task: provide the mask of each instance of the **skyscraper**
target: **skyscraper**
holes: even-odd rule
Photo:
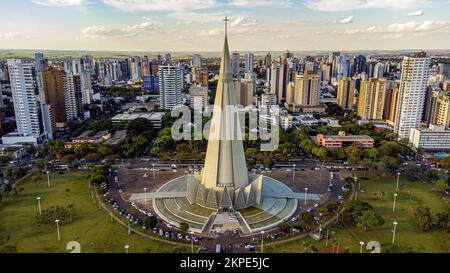
[[[70,73],[66,75],[66,84],[64,90],[64,98],[65,102],[66,114],[67,122],[75,118],[81,118],[83,115],[83,106],[82,97],[81,84],[82,86],[81,79],[81,75],[74,75]]]
[[[49,68],[42,72],[43,94],[44,103],[49,106],[49,113],[51,117],[51,121],[50,121],[52,129],[49,133],[53,133],[56,129],[64,127],[67,121],[66,109],[65,98],[66,76],[65,72],[56,68]]]
[[[383,120],[383,114],[385,101],[386,85],[386,80],[382,79],[370,79],[367,81],[361,81],[358,105],[358,115],[364,120]]]
[[[303,75],[296,75],[295,80],[295,104],[302,106],[315,106],[319,105],[320,89],[320,80],[316,74],[310,74],[306,73]]]
[[[7,61],[14,107],[18,135],[27,136],[39,137],[41,133],[40,123],[39,122],[39,107],[36,98],[34,70],[35,66],[33,63],[28,63],[18,59],[8,59]]]
[[[399,92],[399,97],[397,105],[397,116],[394,128],[394,132],[397,133],[400,139],[409,138],[411,129],[419,127],[422,115],[424,104],[430,59],[423,54],[419,54],[415,56],[405,56],[402,63],[402,71]]]
[[[202,66],[202,62],[201,55],[198,54],[194,54],[192,58],[192,66],[196,68],[201,68]]]
[[[240,57],[239,53],[235,52],[232,54],[231,61],[231,71],[233,76],[235,76],[239,75],[240,71]]]
[[[168,66],[159,66],[159,79],[160,97],[161,109],[170,111],[177,105],[181,103],[180,97],[181,95],[181,71],[179,66],[166,65]]]
[[[355,90],[355,80],[349,77],[344,77],[339,80],[337,95],[337,104],[343,108],[344,109],[353,109],[354,98]]]
[[[253,66],[254,58],[254,54],[252,53],[246,53],[245,56],[245,73],[248,73],[253,72]]]

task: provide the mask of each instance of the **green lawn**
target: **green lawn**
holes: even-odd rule
[[[434,230],[430,232],[422,232],[418,226],[412,221],[413,207],[420,205],[426,205],[430,207],[433,213],[448,211],[449,207],[448,200],[443,200],[440,195],[424,183],[418,181],[412,182],[403,177],[401,181],[404,185],[398,193],[396,210],[393,214],[393,204],[395,184],[395,178],[388,178],[376,177],[369,180],[361,180],[361,189],[365,191],[364,193],[358,193],[358,200],[369,202],[374,208],[376,212],[383,216],[385,223],[383,226],[364,232],[362,228],[351,227],[350,230],[344,227],[339,229],[333,228],[330,229],[330,237],[339,242],[340,246],[347,247],[353,252],[359,252],[360,249],[359,242],[377,241],[381,243],[381,251],[404,252],[450,252],[450,236],[441,230]],[[302,240],[273,247],[267,250],[275,252],[298,252],[302,250]],[[398,221],[396,241],[394,246],[391,242],[392,236],[393,221]],[[377,191],[381,191],[385,192],[385,196],[383,200],[374,200],[373,193]],[[325,242],[318,243],[310,239],[306,239],[320,249],[325,248]]]
[[[130,252],[150,253],[155,252],[173,252],[179,247],[154,241],[134,234],[128,236],[127,229],[116,223],[111,223],[110,218],[104,211],[99,209],[97,203],[92,198],[88,186],[87,172],[77,172],[61,176],[52,174],[52,189],[47,189],[47,183],[40,179],[36,182],[34,178],[29,178],[25,183],[17,186],[18,190],[23,188],[17,197],[11,196],[4,199],[0,212],[0,238],[10,237],[7,242],[0,242],[0,250],[6,246],[15,246],[18,252],[35,253],[52,253],[69,252],[66,248],[67,243],[71,241],[79,241],[83,253],[117,253],[124,252],[124,245],[130,245]],[[56,205],[65,206],[74,204],[73,217],[73,223],[61,224],[61,242],[57,242],[56,226],[38,228],[33,219],[38,213],[38,209],[36,197],[42,197],[42,210]]]

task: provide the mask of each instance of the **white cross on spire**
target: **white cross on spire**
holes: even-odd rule
[[[227,35],[228,23],[230,20],[226,15],[224,20],[223,20],[225,23],[225,35]]]

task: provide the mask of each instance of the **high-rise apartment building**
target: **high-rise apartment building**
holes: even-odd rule
[[[343,108],[344,109],[353,109],[354,98],[355,92],[355,80],[349,77],[344,77],[339,80],[337,95],[337,104]]]
[[[43,87],[42,92],[45,105],[50,106],[48,110],[51,117],[50,124],[51,122],[52,131],[47,131],[52,133],[58,128],[64,127],[67,122],[66,108],[65,99],[66,77],[66,73],[60,69],[54,68],[49,68],[42,72],[42,81]]]
[[[430,65],[430,58],[426,57],[424,53],[413,56],[404,57],[402,64],[402,71],[399,92],[399,97],[397,107],[397,116],[394,128],[394,132],[397,133],[400,139],[409,138],[411,129],[419,127],[422,116],[426,91],[429,65]]]
[[[180,100],[181,92],[181,70],[179,66],[174,66],[169,65],[165,66],[159,66],[159,79],[160,97],[161,109],[170,111],[177,105],[181,103],[181,98]]]
[[[254,54],[252,53],[246,53],[245,56],[245,73],[248,73],[253,72],[253,66],[254,58]]]
[[[13,101],[18,134],[22,136],[30,136],[38,138],[41,134],[41,129],[39,119],[39,106],[36,98],[34,64],[25,62],[19,59],[8,59],[7,61],[12,94]]]
[[[295,104],[301,106],[315,106],[319,105],[320,89],[320,78],[315,74],[310,74],[306,73],[303,75],[296,75],[295,80]]]
[[[398,96],[399,89],[397,88],[393,88],[391,89],[387,89],[386,91],[384,108],[383,119],[386,120],[390,121],[392,123],[396,122],[395,121],[396,115],[396,111]]]
[[[201,68],[202,66],[202,62],[201,55],[198,54],[194,54],[192,57],[192,66],[196,68]]]
[[[234,52],[231,57],[231,71],[233,76],[235,76],[239,75],[240,71],[240,54],[236,52]]]
[[[383,120],[383,115],[385,102],[386,86],[386,79],[370,79],[367,81],[361,81],[358,105],[358,114],[362,120]]]
[[[82,84],[80,75],[74,75],[70,73],[66,75],[66,83],[64,91],[64,95],[66,112],[67,121],[74,119],[83,117],[83,109],[82,92],[81,88]]]

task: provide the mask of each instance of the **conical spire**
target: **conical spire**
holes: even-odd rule
[[[205,187],[210,189],[237,188],[246,187],[249,183],[242,139],[237,137],[241,135],[239,117],[236,111],[229,106],[236,106],[236,93],[234,88],[234,84],[231,72],[231,63],[228,44],[227,33],[227,28],[228,18],[225,18],[225,39],[215,101],[215,106],[211,126],[205,165],[202,175],[202,183]]]

